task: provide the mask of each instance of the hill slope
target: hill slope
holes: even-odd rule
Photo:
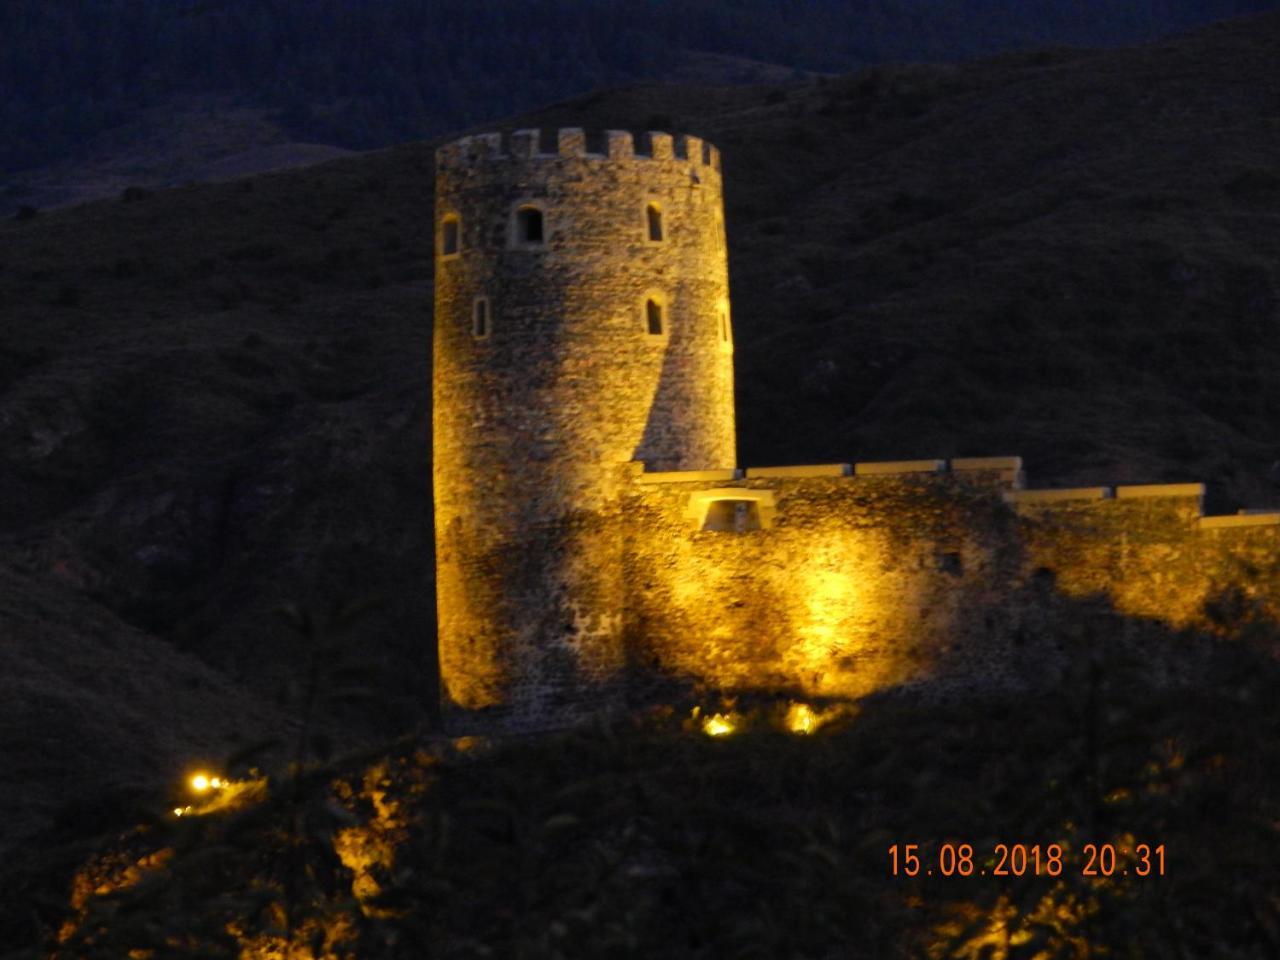
[[[439,134],[463,124],[493,119],[600,87],[678,76],[694,52],[723,55],[740,63],[706,63],[724,78],[757,71],[742,58],[791,68],[842,72],[890,60],[953,60],[1049,44],[1100,46],[1140,42],[1226,17],[1277,8],[1277,0],[994,0],[976,5],[965,0],[741,0],[729,5],[716,0],[494,0],[481,5],[452,0],[390,0],[364,5],[287,0],[228,3],[199,0],[132,0],[128,4],[81,0],[52,5],[36,0],[11,0],[0,9],[0,176],[75,156],[86,140],[172,102],[176,95],[220,95],[267,114],[288,131],[288,139],[364,150]]]
[[[1219,507],[1280,499],[1270,472],[1280,450],[1280,355],[1276,335],[1280,273],[1280,79],[1274,69],[1280,17],[1267,14],[1139,49],[1012,56],[958,67],[877,68],[850,77],[760,88],[635,87],[570,101],[510,125],[669,126],[706,136],[724,150],[738,374],[740,461],[748,464],[1020,452],[1041,484],[1205,478]],[[305,649],[275,628],[270,612],[285,600],[317,605],[374,594],[382,600],[353,636],[386,693],[376,709],[341,719],[350,734],[402,729],[432,715],[434,674],[429,419],[432,147],[424,142],[294,171],[122,197],[0,225],[0,552],[21,578],[75,592],[110,617],[200,659],[264,701],[284,696]],[[89,656],[101,643],[78,613],[55,626],[66,643]],[[27,650],[48,641],[18,617],[6,642]],[[101,753],[106,715],[76,728]],[[128,707],[159,718],[160,698]]]

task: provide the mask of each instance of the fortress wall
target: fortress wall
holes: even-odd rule
[[[814,696],[856,696],[899,683],[923,680],[962,646],[971,661],[996,674],[1008,668],[1007,639],[984,613],[1000,602],[1002,587],[1019,569],[1010,513],[994,491],[929,472],[842,476],[810,469],[809,474],[749,469],[743,479],[634,484],[624,499],[627,633],[633,663],[640,669],[731,691],[782,688]],[[699,508],[707,497],[757,497],[760,530],[701,530]]]
[[[1254,627],[1280,625],[1280,513],[1201,518],[1199,523],[1204,601],[1203,610],[1206,629],[1227,636],[1238,636]]]
[[[881,467],[854,476],[837,466],[753,469],[718,475],[668,473],[635,477],[622,505],[626,634],[631,661],[638,671],[731,691],[788,690],[811,696],[851,697],[902,684],[931,682],[963,686],[1032,686],[1052,681],[1063,660],[1054,636],[1074,602],[1103,602],[1134,625],[1157,624],[1176,630],[1237,635],[1252,624],[1280,622],[1280,513],[1201,518],[1202,487],[1198,484],[1039,490],[1010,489],[1010,469],[982,466],[977,481],[965,471],[935,473],[904,463],[900,473]],[[734,498],[751,503],[759,529],[701,529],[710,502]]]
[[[1246,618],[1280,620],[1280,514],[1201,517],[1202,485],[1195,484],[1136,487],[1096,488],[1085,491],[1025,491],[1007,496],[1019,517],[1018,534],[1025,547],[1027,569],[1051,577],[1058,592],[1071,598],[1104,597],[1122,616],[1155,620],[1172,628],[1225,633],[1236,631]]]
[[[1193,623],[1200,600],[1196,587],[1201,556],[1198,522],[1202,489],[1196,484],[1192,490],[1167,490],[1156,496],[1118,496],[1109,488],[1090,488],[1074,491],[1024,491],[1009,497],[1019,517],[1019,536],[1025,546],[1027,570],[1052,578],[1056,590],[1069,598],[1106,597],[1123,615],[1157,618],[1177,628]]]
[[[626,601],[621,587],[622,558],[616,510],[567,512],[497,536],[455,520],[437,540],[437,593],[448,600],[438,605],[441,669],[450,705],[490,715],[494,723],[521,726],[565,723],[596,714],[622,697],[621,612]]]
[[[618,465],[638,458],[657,468],[706,469],[731,466],[735,462],[731,340],[727,340],[728,287],[718,153],[698,139],[608,130],[591,153],[583,130],[562,129],[549,140],[533,130],[469,137],[441,147],[436,156],[436,252],[433,348],[433,453],[440,664],[446,712],[479,711],[513,727],[555,724],[605,709],[617,698],[623,665],[620,539],[616,518]],[[661,334],[649,333],[644,302],[651,296],[663,307]],[[541,240],[523,232],[520,208],[536,208],[541,218]],[[487,298],[488,329],[476,335],[476,298]],[[661,211],[661,239],[650,239],[648,206]],[[445,249],[456,223],[457,250]]]
[[[1280,513],[1203,519],[1199,484],[1027,491],[1018,457],[736,468],[731,325],[719,153],[699,138],[570,129],[474,135],[442,146],[436,156],[433,454],[440,662],[445,715],[515,729],[573,722],[617,705],[631,680],[693,682],[727,691],[764,690],[843,698],[915,682],[1024,687],[1052,682],[1062,625],[1081,623],[1077,601],[1102,601],[1133,623],[1239,636],[1257,624],[1280,622]]]

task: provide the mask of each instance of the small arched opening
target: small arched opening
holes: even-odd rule
[[[691,495],[686,514],[694,531],[715,532],[746,533],[758,530],[770,530],[773,526],[777,510],[773,491],[741,488],[719,488],[697,492]]]
[[[515,216],[515,240],[518,245],[533,246],[545,244],[545,227],[543,211],[538,207],[528,203],[517,208]]]
[[[646,207],[646,219],[647,239],[651,242],[657,243],[664,241],[664,228],[662,211],[656,203],[649,202]]]
[[[652,336],[662,336],[666,333],[664,304],[658,298],[651,296],[646,298],[644,309],[644,320],[647,333]]]
[[[744,533],[762,528],[759,505],[756,500],[718,499],[709,502],[701,529],[705,531],[716,531]]]
[[[455,214],[448,214],[443,219],[441,225],[440,247],[441,255],[445,257],[456,256],[460,251],[460,218]]]

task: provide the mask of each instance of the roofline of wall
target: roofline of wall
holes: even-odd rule
[[[1002,500],[1011,506],[1064,504],[1103,501],[1153,499],[1196,499],[1197,529],[1204,531],[1280,527],[1280,508],[1246,508],[1232,515],[1205,516],[1201,512],[1206,486],[1202,483],[1134,484],[1064,488],[1020,489],[1023,459],[1017,455],[967,458],[924,460],[792,465],[712,470],[643,472],[643,465],[635,460],[631,464],[634,481],[643,484],[720,483],[749,480],[821,478],[869,478],[919,474],[930,475],[987,471],[1000,473],[1014,488],[1001,491]],[[703,491],[703,499],[728,498],[729,490]],[[731,488],[741,499],[752,499],[745,488]]]
[[[1203,497],[1205,492],[1205,485],[1201,483],[1182,483],[1176,484],[1123,485],[1115,487],[1115,496],[1120,499],[1163,497]]]
[[[718,470],[679,471],[637,472],[634,477],[637,483],[654,484],[692,482],[721,482],[741,479],[743,470],[735,469],[720,469]]]
[[[1280,512],[1252,513],[1243,514],[1201,517],[1198,522],[1200,530],[1269,526],[1280,526]]]
[[[913,473],[942,473],[946,467],[946,461],[941,459],[929,460],[894,461],[876,462],[859,462],[854,465],[854,472],[856,476],[878,476]]]
[[[852,472],[851,464],[847,463],[827,464],[761,467],[747,468],[744,473],[747,479],[766,477],[806,477],[829,476],[850,476]]]
[[[1002,494],[1006,502],[1015,504],[1032,503],[1047,503],[1067,501],[1082,501],[1111,499],[1113,495],[1112,488],[1107,486],[1052,489],[1028,489],[1007,491]]]

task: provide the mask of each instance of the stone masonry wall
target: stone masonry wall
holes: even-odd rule
[[[437,154],[436,201],[437,240],[433,386],[434,462],[440,651],[446,706],[510,715],[513,724],[549,722],[612,700],[622,665],[620,553],[616,481],[619,465],[637,459],[659,469],[702,469],[735,464],[732,361],[719,155],[699,138],[650,133],[637,144],[629,132],[607,131],[601,153],[588,153],[582,130],[563,129],[554,144],[540,144],[537,130],[475,136],[446,145]],[[531,242],[518,230],[521,207],[537,208],[543,223],[542,242]],[[662,331],[655,335],[647,329],[646,300],[662,306]],[[487,299],[487,330],[474,329],[476,298]],[[443,250],[448,222],[457,223],[458,251]],[[661,215],[661,239],[650,238],[648,206]]]
[[[1007,482],[997,476],[941,474],[939,462],[897,465],[861,476],[843,473],[841,466],[748,471],[742,477],[638,475],[625,501],[627,628],[633,664],[640,674],[699,682],[723,690],[788,690],[811,696],[855,697],[891,686],[927,680],[958,646],[989,675],[1013,669],[1006,652],[1009,632],[984,614],[998,606],[1022,565],[1011,514],[999,495]],[[703,530],[710,500],[756,497],[759,530]]]
[[[1107,642],[1145,636],[1191,644],[1196,636],[1236,636],[1280,622],[1280,512],[1203,518],[1200,484],[1026,490],[1017,457],[736,469],[731,328],[719,155],[699,138],[607,131],[594,153],[581,130],[561,129],[550,144],[535,130],[467,137],[437,152],[433,413],[439,647],[446,715],[517,729],[568,723],[675,685],[846,699],[901,686],[1031,688],[1053,682],[1064,662],[1060,627],[1088,610],[1103,611]],[[543,236],[531,239],[520,231],[521,208],[538,211]],[[661,330],[649,330],[648,300],[661,309]],[[651,235],[650,208],[661,221],[660,237]],[[476,327],[476,303],[485,303],[483,328]]]
[[[1280,622],[1280,513],[1261,513],[1203,518],[1201,511],[1203,488],[1200,484],[1103,487],[1054,491],[1020,491],[1007,496],[1018,515],[1018,538],[1025,544],[1027,565],[1052,577],[1057,592],[1070,598],[1102,597],[1125,618],[1155,621],[1172,629],[1216,633],[1235,633],[1250,620]]]
[[[967,464],[1017,463],[1016,457],[985,460],[901,464],[781,468],[705,474],[636,474],[625,504],[626,626],[635,675],[724,691],[781,691],[816,697],[851,697],[905,685],[975,689],[1032,688],[1055,682],[1062,652],[1051,641],[1055,612],[1082,602],[1111,612],[1108,643],[1152,633],[1193,644],[1192,636],[1231,635],[1280,620],[1280,512],[1202,518],[1200,484],[1024,491],[1019,469],[974,469]],[[710,502],[751,501],[760,529],[704,529]]]

